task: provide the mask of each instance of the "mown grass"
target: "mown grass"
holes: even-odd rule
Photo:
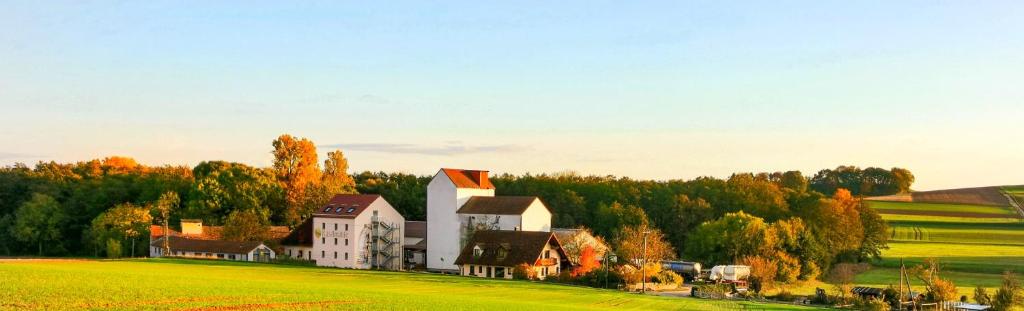
[[[998,224],[1018,224],[1022,223],[1022,219],[1009,217],[1003,218],[992,218],[986,217],[982,218],[976,217],[954,217],[944,216],[922,215],[908,215],[890,214],[880,213],[883,219],[889,222],[916,221],[922,221],[954,223],[956,224],[965,223]]]
[[[953,214],[958,213],[972,213],[987,214],[1005,216],[1009,218],[1016,217],[1017,213],[1010,207],[989,206],[976,205],[958,204],[922,203],[900,202],[872,201],[870,204],[872,208],[879,209],[899,211],[911,211],[924,212],[947,213]]]
[[[898,268],[901,257],[909,267],[921,263],[927,258],[938,258],[944,270],[951,271],[982,273],[987,273],[997,275],[1007,270],[1018,271],[1024,271],[1024,245],[1002,245],[963,243],[912,242],[892,241],[888,250],[883,251],[883,259],[875,265],[883,267]]]
[[[22,260],[0,261],[0,309],[193,309],[216,308],[239,309],[326,309],[349,310],[589,310],[593,309],[676,310],[736,309],[795,310],[806,308],[785,305],[730,302],[637,295],[618,291],[518,281],[497,280],[415,273],[365,271],[263,264],[187,260],[148,259],[144,260],[103,261],[83,260]]]

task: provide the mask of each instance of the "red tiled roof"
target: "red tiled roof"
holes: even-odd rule
[[[363,211],[372,203],[381,197],[379,194],[337,194],[327,204],[314,211],[313,215],[320,216],[352,218],[357,216]]]
[[[164,236],[163,227],[162,225],[151,225],[150,230],[150,237],[153,241],[154,240],[163,236]],[[180,236],[180,233],[172,229],[169,229],[170,234],[173,236]]]
[[[468,170],[444,168],[442,170],[449,179],[454,183],[457,188],[495,189],[494,185],[489,180],[488,175],[488,171],[480,170]]]

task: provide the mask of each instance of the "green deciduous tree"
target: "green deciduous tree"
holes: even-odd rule
[[[284,201],[283,190],[274,178],[274,174],[270,170],[254,168],[243,164],[219,161],[199,163],[194,170],[195,180],[184,213],[187,217],[203,219],[204,223],[216,225],[223,224],[229,214],[236,210],[259,210],[259,213],[276,216],[275,220],[286,224],[287,207]]]
[[[114,240],[122,245],[126,242],[131,245],[130,256],[134,257],[136,253],[136,242],[144,236],[148,237],[149,229],[152,222],[152,218],[149,208],[134,205],[129,203],[120,204],[109,210],[103,213],[92,221],[91,228],[91,235],[97,245],[110,245],[109,241]],[[123,254],[112,254],[108,253],[107,256],[114,258],[120,257]]]
[[[228,240],[237,241],[263,241],[268,238],[269,228],[269,222],[266,215],[262,215],[254,210],[236,210],[229,215],[224,225],[223,237]]]
[[[38,256],[44,255],[44,244],[47,242],[53,242],[61,239],[61,229],[66,220],[66,216],[64,211],[55,199],[47,195],[35,193],[31,197],[31,199],[21,205],[15,212],[14,222],[10,232],[13,237],[18,240],[23,242],[36,244],[38,247]]]

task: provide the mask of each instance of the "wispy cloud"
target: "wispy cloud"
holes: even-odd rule
[[[6,160],[13,159],[27,159],[42,158],[43,156],[31,154],[16,153],[6,152],[0,152],[0,159]]]
[[[472,146],[463,144],[456,142],[446,142],[446,145],[436,146],[427,146],[411,144],[379,143],[348,143],[320,145],[319,148],[337,148],[346,151],[362,151],[388,153],[405,154],[442,155],[446,156],[450,155],[467,154],[490,153],[521,152],[529,149],[527,147],[516,145],[484,145]]]

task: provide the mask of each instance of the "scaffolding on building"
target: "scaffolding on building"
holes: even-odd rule
[[[399,224],[383,222],[377,215],[373,215],[370,223],[364,229],[366,235],[362,261],[369,264],[371,269],[392,270],[402,270],[402,263],[401,259],[403,247],[401,244],[401,232]]]

